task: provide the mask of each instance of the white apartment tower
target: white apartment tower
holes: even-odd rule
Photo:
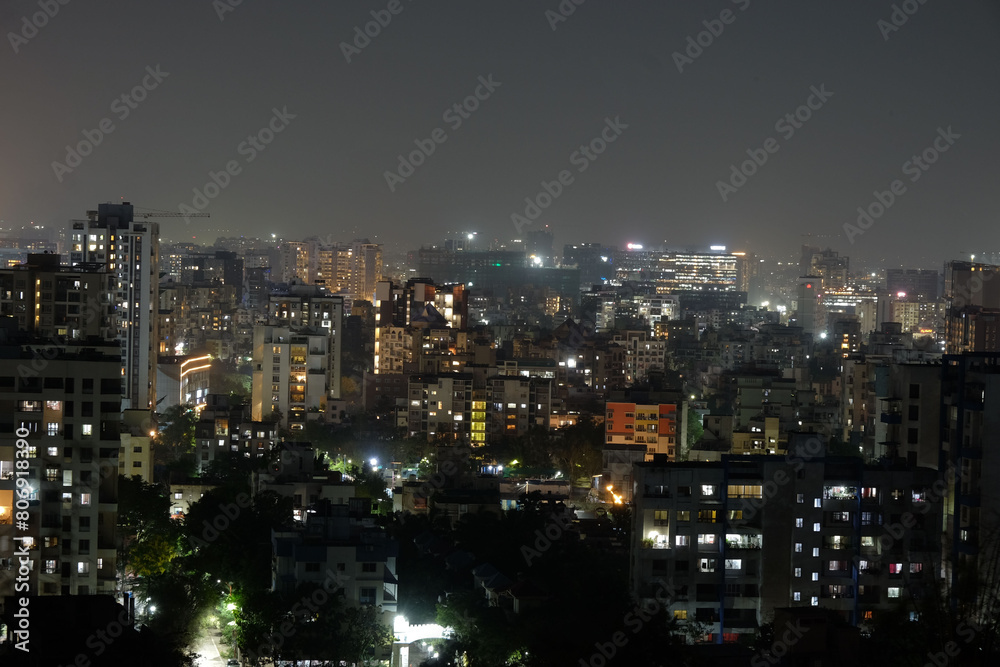
[[[70,264],[95,263],[106,265],[111,291],[115,294],[117,335],[121,347],[122,369],[122,409],[154,409],[156,372],[156,347],[158,336],[158,316],[159,224],[134,220],[133,206],[125,201],[121,204],[100,204],[97,211],[88,211],[88,220],[72,222],[70,245]]]

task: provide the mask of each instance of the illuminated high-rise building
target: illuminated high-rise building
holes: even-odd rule
[[[121,347],[122,367],[122,409],[146,409],[154,407],[156,372],[156,349],[158,338],[159,227],[157,223],[134,220],[133,206],[128,202],[120,204],[100,204],[97,211],[88,211],[88,220],[71,222],[70,265],[102,264],[106,266],[110,288],[114,291],[117,336]]]

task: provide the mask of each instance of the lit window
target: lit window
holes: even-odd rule
[[[714,496],[716,492],[716,485],[702,485],[702,496]]]
[[[813,557],[819,557],[819,549],[818,547],[814,547],[812,553]]]
[[[803,547],[802,543],[795,543],[795,552],[800,553],[803,551]]]
[[[793,592],[793,601],[797,601],[795,602],[801,601],[801,592],[797,591]]]
[[[811,596],[811,606],[818,606],[819,604],[819,599],[817,596],[813,596],[812,598]]]
[[[811,576],[812,581],[816,582],[819,578],[819,576],[818,572],[813,572]]]
[[[802,575],[802,569],[797,567],[798,568],[794,568],[794,576],[797,577],[801,577]]]
[[[92,424],[81,424],[81,434],[84,436],[88,436],[92,435]]]
[[[689,536],[685,535],[675,535],[675,543],[677,547],[684,546],[689,546]]]
[[[888,587],[888,596],[890,599],[899,598],[900,596],[900,587]]]
[[[798,529],[803,527],[803,518],[796,518],[795,521],[795,525]]]
[[[822,502],[820,498],[815,498],[814,501],[814,508],[821,508],[822,506]]]
[[[804,494],[799,493],[796,497],[796,502],[800,504],[805,502],[804,501]]]
[[[819,522],[817,522],[813,524],[813,531],[816,532],[820,532],[821,528],[821,526]]]
[[[80,493],[80,502],[81,506],[89,506],[91,503],[91,493]]]

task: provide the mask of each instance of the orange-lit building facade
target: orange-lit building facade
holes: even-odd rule
[[[646,449],[646,461],[652,461],[654,453],[666,455],[671,462],[677,459],[678,437],[678,406],[674,404],[661,404],[645,405],[633,403],[607,402],[606,407],[605,434],[606,444],[625,444],[644,445]]]

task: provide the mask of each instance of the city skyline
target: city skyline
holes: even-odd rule
[[[369,237],[394,253],[441,241],[449,230],[470,230],[501,241],[549,224],[557,243],[661,244],[680,249],[718,244],[765,254],[794,254],[806,233],[860,262],[939,268],[944,260],[995,250],[988,229],[989,157],[1000,138],[989,116],[998,94],[988,85],[999,10],[992,3],[838,3],[828,8],[742,0],[683,8],[562,3],[488,5],[384,3],[297,8],[218,2],[158,10],[115,1],[99,7],[65,4],[38,19],[39,3],[17,0],[0,10],[9,50],[0,67],[21,98],[5,111],[0,217],[5,228],[35,223],[63,227],[98,202],[128,200],[151,208],[211,213],[187,226],[198,243],[212,243],[216,236]],[[115,25],[115,49],[90,48],[90,33],[105,34]],[[164,236],[181,240],[178,219],[165,226]],[[859,207],[872,215],[868,227],[859,226]]]

